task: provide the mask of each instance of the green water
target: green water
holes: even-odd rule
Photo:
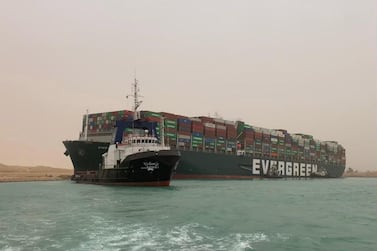
[[[216,181],[172,181],[171,187],[164,188],[110,187],[105,186],[74,184],[69,181],[55,182],[0,183],[0,250],[369,250],[377,250],[377,179],[347,178],[346,179],[288,180]]]

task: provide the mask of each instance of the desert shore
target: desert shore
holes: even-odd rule
[[[21,166],[12,166],[8,165],[0,164],[0,182],[10,182],[33,181],[44,181],[65,180],[70,179],[71,175],[73,174],[73,170],[71,169],[55,168],[43,166],[35,166],[31,167]]]
[[[17,166],[5,165],[0,163],[0,182],[11,182],[34,181],[45,181],[68,180],[72,175],[74,170],[70,169],[57,168],[42,166],[35,166],[31,167],[23,166]],[[343,177],[377,177],[377,171],[371,171],[359,172],[345,172]]]
[[[376,178],[377,176],[377,171],[365,171],[361,172],[356,171],[352,172],[345,172],[343,176],[344,177],[355,177]]]

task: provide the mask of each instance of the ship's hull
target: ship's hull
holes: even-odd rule
[[[79,140],[62,141],[66,149],[65,155],[69,156],[72,162],[75,172],[79,171],[97,171],[101,168],[102,162],[102,155],[107,152],[109,147],[109,143],[104,142],[100,142]]]
[[[345,165],[320,163],[315,161],[311,162],[305,162],[295,161],[264,158],[251,155],[247,156],[237,156],[233,154],[225,154],[184,150],[180,150],[181,155],[179,163],[172,179],[240,179],[293,177],[300,178],[315,178],[319,177],[324,178],[335,178],[343,176]],[[91,144],[79,143],[85,141],[68,141],[76,143],[72,144],[64,143],[68,151],[67,145],[75,146],[70,148],[69,152],[75,169],[75,173],[84,171],[89,172],[97,171],[102,162],[101,160],[102,152],[109,144],[98,142],[92,142]],[[83,148],[87,156],[85,158],[76,152]],[[325,175],[318,175],[321,171]],[[270,172],[274,168],[274,173]]]
[[[345,167],[341,165],[320,163],[315,161],[311,162],[306,162],[272,159],[250,155],[248,156],[239,156],[228,154],[188,151],[181,151],[181,160],[173,179],[241,179],[264,178],[290,178],[294,177],[299,178],[313,178],[320,177],[333,178],[342,177]],[[317,175],[318,171],[323,171],[324,175]]]
[[[71,159],[74,166],[74,173],[71,179],[79,183],[86,183],[106,185],[146,186],[169,186],[172,175],[177,166],[180,156],[179,151],[173,150],[166,150],[142,152],[136,153],[129,155],[120,163],[117,166],[102,168],[102,154],[107,151],[109,144],[103,143],[98,143],[96,148],[96,142],[88,143],[84,141],[65,141],[64,144]]]

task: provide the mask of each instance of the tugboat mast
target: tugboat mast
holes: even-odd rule
[[[132,85],[133,87],[133,95],[127,95],[126,98],[128,98],[130,96],[134,98],[134,120],[135,120],[139,119],[139,115],[137,111],[137,110],[140,106],[142,103],[142,101],[139,101],[139,97],[142,97],[138,95],[140,90],[138,86],[138,81],[135,77],[134,82]]]
[[[89,116],[89,112],[87,108],[86,113],[85,123],[84,136],[84,140],[87,141],[88,139],[87,134],[88,136],[88,129],[89,121],[88,123]]]

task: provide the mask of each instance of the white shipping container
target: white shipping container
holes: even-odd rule
[[[260,132],[258,133],[262,132],[262,128],[258,127],[256,127],[252,126],[252,127],[255,132]]]
[[[178,136],[177,134],[178,138],[185,139],[191,139],[191,136],[186,135],[182,135],[178,134]]]
[[[225,124],[227,125],[231,125],[235,126],[236,124],[236,122],[234,121],[225,120]]]
[[[221,123],[224,124],[225,122],[225,120],[217,118],[214,118],[213,121],[217,123]]]
[[[226,130],[226,126],[224,125],[220,125],[216,124],[216,128]]]
[[[262,127],[262,132],[266,134],[271,134],[272,130],[271,129],[263,128]]]
[[[298,145],[300,146],[304,146],[304,141],[301,139],[298,140]]]
[[[197,122],[201,122],[201,119],[200,118],[192,117],[190,118],[189,119],[189,120]]]
[[[338,144],[336,142],[332,142],[331,140],[331,142],[327,141],[326,143],[328,147],[332,149],[336,148]]]
[[[302,135],[298,134],[292,134],[291,137],[292,135],[292,139],[297,140],[303,140]]]
[[[216,128],[215,124],[211,123],[204,123],[204,126],[207,127],[212,128]]]
[[[284,137],[285,136],[283,132],[279,131],[277,133],[279,137]]]
[[[277,136],[275,137],[279,136],[279,132],[275,130],[271,130],[271,136]]]

